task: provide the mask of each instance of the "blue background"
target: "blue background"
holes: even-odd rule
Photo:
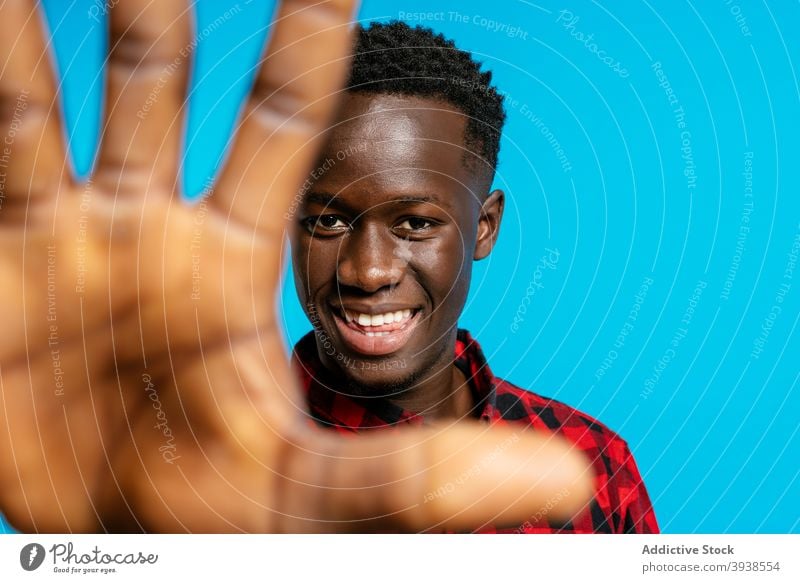
[[[793,244],[800,245],[800,38],[796,33],[800,12],[798,3],[726,1],[594,2],[397,2],[365,0],[359,19],[405,18],[443,32],[493,70],[496,84],[507,96],[508,119],[496,182],[509,196],[500,242],[490,259],[477,264],[470,299],[461,323],[480,340],[496,374],[576,407],[600,419],[628,440],[652,497],[662,530],[671,533],[800,533],[799,436],[800,270],[787,274]],[[193,81],[185,163],[187,193],[197,193],[216,170],[268,30],[273,3],[259,0],[197,2],[199,43]],[[76,171],[83,175],[90,169],[97,139],[101,99],[104,23],[88,17],[92,1],[45,1],[64,87],[65,107]],[[289,286],[283,296],[286,335],[292,343],[310,328]],[[537,264],[548,248],[559,251],[557,264],[537,271]],[[652,64],[659,62],[677,102],[671,103]],[[752,152],[752,198],[746,198],[745,163]],[[678,128],[677,107],[683,107],[685,128]],[[227,10],[232,12],[211,30],[207,27]],[[753,354],[756,341],[764,341],[761,354]]]

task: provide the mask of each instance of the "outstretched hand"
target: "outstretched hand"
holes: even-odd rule
[[[180,199],[178,174],[189,64],[183,56],[192,48],[190,7],[183,1],[125,0],[111,8],[104,126],[98,162],[89,182],[79,183],[71,176],[44,33],[34,0],[6,0],[0,7],[0,127],[6,138],[1,148],[0,219],[0,509],[17,528],[28,531],[234,531],[261,532],[474,529],[484,524],[522,524],[556,497],[559,501],[548,517],[567,518],[583,507],[593,488],[587,462],[559,439],[527,430],[503,430],[466,422],[347,438],[311,427],[290,369],[275,311],[286,211],[310,169],[348,67],[354,0],[286,1],[280,6],[267,52],[246,106],[227,162],[209,197],[194,206]]]

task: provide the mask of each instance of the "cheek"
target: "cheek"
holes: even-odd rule
[[[296,238],[292,248],[292,256],[294,276],[298,294],[302,302],[312,298],[316,292],[330,280],[335,277],[336,263],[336,245],[322,242],[301,236]]]
[[[295,287],[299,299],[302,305],[305,305],[307,284],[305,277],[308,271],[307,266],[307,248],[299,232],[295,231],[292,235],[291,246],[291,250],[292,270]]]
[[[468,288],[471,271],[471,256],[466,253],[466,248],[469,243],[461,238],[460,234],[456,232],[454,236],[443,239],[435,245],[424,245],[415,252],[416,267],[437,308],[447,312],[460,310],[463,306]]]

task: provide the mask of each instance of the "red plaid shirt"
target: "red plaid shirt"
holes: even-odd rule
[[[648,494],[626,442],[598,421],[564,404],[522,389],[493,375],[477,342],[464,330],[458,330],[455,363],[469,381],[482,420],[489,423],[526,423],[539,430],[559,433],[586,453],[593,462],[596,478],[596,493],[587,510],[565,523],[545,525],[536,517],[514,529],[483,528],[480,532],[519,533],[658,533],[658,527]],[[343,432],[352,432],[369,428],[391,427],[400,424],[422,424],[422,417],[382,399],[356,400],[346,395],[330,390],[316,380],[321,365],[312,332],[299,341],[294,349],[293,360],[302,382],[311,415],[318,424]]]

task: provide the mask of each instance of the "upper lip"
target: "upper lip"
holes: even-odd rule
[[[354,313],[366,314],[371,316],[409,309],[413,311],[419,307],[407,304],[395,303],[386,303],[374,305],[356,302],[344,304],[330,304],[333,309],[340,311],[346,310],[347,312]]]

